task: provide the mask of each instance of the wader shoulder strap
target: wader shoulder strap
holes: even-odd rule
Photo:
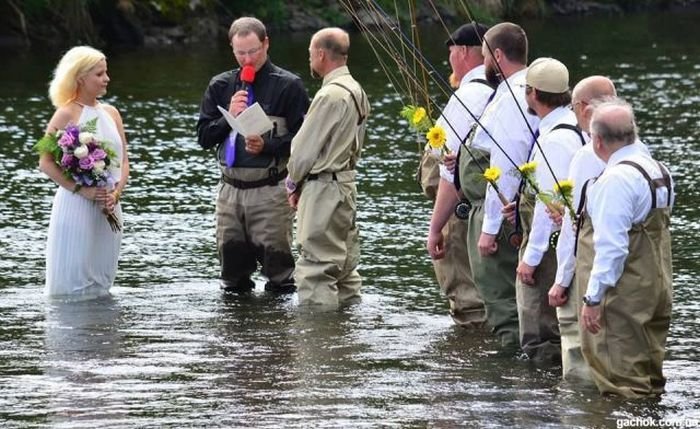
[[[583,224],[585,212],[585,208],[587,197],[587,190],[588,186],[591,181],[596,181],[597,177],[596,178],[588,179],[584,184],[582,188],[581,193],[579,205],[576,211],[576,230],[574,248],[574,256],[576,256],[578,247],[579,237]]]
[[[470,83],[473,82],[482,84],[487,86],[493,90],[495,90],[495,86],[491,83],[485,79],[481,78],[475,78],[469,81]]]
[[[578,126],[564,123],[562,123],[557,125],[551,130],[553,131],[559,129],[568,129],[575,132],[579,137],[583,147],[586,143],[586,141],[583,135],[582,131]]]
[[[351,90],[346,86],[340,83],[336,82],[331,82],[330,84],[338,86],[346,90],[350,94],[353,101],[355,105],[359,118],[357,124],[359,127],[364,121],[367,116],[361,112],[360,104],[352,90]],[[366,100],[365,99],[365,93],[361,88],[362,97],[362,101]]]
[[[657,208],[656,191],[657,187],[664,186],[664,183],[659,186],[652,180],[649,174],[638,164],[632,161],[624,160],[619,163],[619,165],[627,165],[632,167],[639,171],[647,181],[650,189],[651,197],[651,209]]]
[[[662,174],[662,178],[654,180],[657,183],[662,183],[662,186],[666,187],[668,191],[667,196],[667,206],[670,207],[671,203],[672,183],[668,171],[663,164],[657,161],[657,164]]]

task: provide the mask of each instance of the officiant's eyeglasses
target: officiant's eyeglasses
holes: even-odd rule
[[[247,50],[244,51],[240,50],[233,50],[234,55],[237,57],[253,56],[254,55],[260,51],[263,47],[262,43],[260,46]]]

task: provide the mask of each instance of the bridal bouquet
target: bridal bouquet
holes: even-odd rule
[[[120,167],[117,157],[109,142],[99,139],[95,136],[97,117],[81,125],[68,125],[65,129],[45,135],[34,147],[39,154],[47,153],[51,155],[66,177],[74,180],[78,187],[103,187],[113,188],[115,181],[111,169]],[[121,224],[115,213],[102,209],[112,230],[116,232],[121,230]]]

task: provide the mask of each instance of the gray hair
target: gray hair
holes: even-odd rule
[[[595,108],[591,121],[591,134],[595,135],[602,139],[603,143],[607,145],[613,145],[617,144],[628,145],[632,144],[636,141],[638,134],[638,130],[635,121],[634,112],[630,104],[619,98],[612,98],[605,101],[595,103]]]

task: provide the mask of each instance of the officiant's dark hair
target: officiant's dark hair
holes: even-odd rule
[[[267,38],[266,27],[259,19],[252,17],[240,17],[232,22],[228,34],[230,43],[235,35],[244,37],[251,33],[256,34],[261,42]]]

